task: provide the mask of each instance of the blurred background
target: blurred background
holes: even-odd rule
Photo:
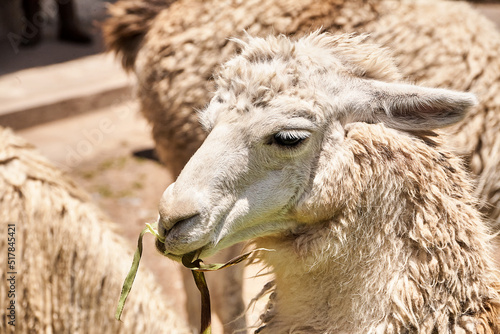
[[[20,0],[1,0],[0,5],[0,126],[12,127],[17,133],[35,145],[43,154],[68,173],[90,193],[98,204],[112,219],[121,226],[120,230],[134,248],[138,233],[146,223],[156,219],[158,201],[163,191],[172,179],[155,159],[149,126],[139,113],[133,97],[134,76],[126,74],[112,55],[104,53],[99,25],[106,17],[106,5],[115,1],[95,0],[75,0],[73,4],[78,32],[82,34],[74,40],[67,37],[61,40],[59,27],[58,6],[55,0],[42,1],[35,29],[39,29],[35,42],[26,41],[23,31],[27,21]],[[152,249],[146,249],[150,254],[144,257],[146,264],[153,270],[166,291],[176,304],[184,301],[181,279],[177,270],[169,261],[163,261]],[[497,24],[500,31],[500,1],[474,1],[473,5]],[[252,291],[246,297],[254,296]]]
[[[148,124],[139,113],[133,97],[133,77],[125,73],[113,55],[105,54],[99,25],[106,18],[106,6],[115,1],[95,0],[74,0],[74,22],[79,32],[90,37],[91,41],[60,40],[59,32],[58,3],[54,0],[40,1],[41,8],[34,19],[36,26],[31,29],[23,11],[22,0],[1,0],[0,5],[0,126],[13,128],[16,133],[35,145],[41,153],[66,172],[89,192],[97,203],[110,218],[120,226],[119,230],[130,242],[130,249],[136,248],[138,232],[143,229],[145,222],[152,222],[158,215],[158,202],[161,195],[172,179],[154,158],[152,151],[154,145]],[[150,247],[146,247],[146,255],[143,262],[153,270],[162,284],[167,295],[171,297],[175,305],[184,304],[182,281],[173,262],[165,260]],[[23,45],[23,41],[37,28],[41,33],[39,41],[33,45]]]

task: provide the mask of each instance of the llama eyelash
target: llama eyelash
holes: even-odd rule
[[[303,131],[293,131],[287,130],[285,131],[281,131],[276,133],[272,136],[271,143],[279,146],[292,148],[293,147],[297,147],[310,137],[310,133]]]

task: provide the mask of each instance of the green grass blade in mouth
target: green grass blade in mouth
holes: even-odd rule
[[[115,317],[117,320],[121,320],[121,317],[126,300],[130,292],[138,270],[143,248],[143,237],[145,233],[150,232],[151,225],[147,224],[148,226],[142,230],[139,236],[138,241],[138,245],[136,250],[134,254],[132,265],[125,279],[121,292],[117,308],[115,313]]]
[[[244,261],[252,254],[258,251],[271,251],[267,249],[262,248],[256,249],[243,254],[223,264],[205,264],[197,257],[201,254],[199,250],[186,254],[182,257],[182,262],[184,266],[192,270],[195,283],[201,294],[201,304],[202,308],[201,315],[201,334],[211,334],[211,310],[209,290],[204,273],[206,271],[214,271],[226,268],[235,265]]]
[[[201,327],[200,334],[211,334],[211,315],[210,296],[208,286],[205,277],[204,272],[192,270],[193,277],[196,285],[201,295],[201,303],[202,307],[201,316]]]
[[[182,258],[183,265],[191,270],[194,278],[195,283],[199,290],[201,295],[202,306],[201,323],[201,334],[211,334],[211,311],[209,290],[204,273],[206,271],[214,271],[219,270],[241,263],[254,253],[258,251],[272,251],[268,249],[260,248],[243,254],[223,264],[206,264],[199,258],[200,250],[185,254]],[[134,255],[131,267],[126,277],[123,285],[115,314],[115,318],[121,321],[121,317],[126,301],[136,277],[142,255],[143,247],[143,238],[146,233],[152,233],[156,238],[156,242],[165,243],[165,238],[159,235],[156,224],[146,224],[146,226],[141,232],[138,239],[138,245]]]
[[[146,228],[148,229],[147,233],[148,232],[152,234],[162,243],[166,242],[165,241],[165,237],[160,236],[160,235],[157,231],[157,223],[156,223],[152,225],[148,223],[146,223]]]
[[[213,263],[215,264],[206,264],[202,262],[202,260],[198,259],[199,251],[192,252],[184,255],[182,258],[182,262],[184,266],[192,270],[201,271],[215,271],[223,269],[240,263],[244,261],[251,255],[256,252],[261,251],[271,251],[273,250],[262,248],[258,248],[240,255],[236,257],[225,263],[221,264]]]

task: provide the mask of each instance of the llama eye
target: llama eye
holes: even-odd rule
[[[273,135],[273,143],[274,143],[280,146],[289,147],[296,147],[309,137],[309,133],[302,132],[288,131],[283,131],[277,133]]]

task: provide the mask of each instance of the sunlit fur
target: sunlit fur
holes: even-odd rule
[[[398,81],[399,75],[386,51],[364,41],[363,36],[321,34],[317,32],[293,42],[283,36],[263,38],[247,37],[240,54],[226,63],[216,78],[217,89],[213,100],[201,114],[203,125],[210,133],[174,183],[167,189],[160,204],[160,223],[164,228],[166,250],[178,256],[199,249],[204,257],[239,241],[254,240],[257,246],[276,250],[261,255],[262,261],[274,270],[276,289],[260,333],[416,333],[424,334],[497,333],[500,329],[498,284],[499,278],[492,266],[490,236],[478,212],[470,183],[459,159],[442,146],[431,130],[458,122],[477,101],[471,94],[417,86]],[[309,138],[296,148],[280,147],[268,139],[281,131],[308,132]]]
[[[304,221],[322,223],[298,227],[280,236],[266,237],[256,241],[257,246],[277,250],[263,255],[276,274],[276,294],[271,312],[267,316],[268,324],[265,333],[312,333],[496,333],[500,330],[499,321],[498,277],[494,272],[489,257],[491,250],[488,235],[478,214],[471,205],[475,199],[470,196],[470,186],[458,160],[445,151],[432,149],[420,140],[402,135],[381,125],[357,123],[346,129],[342,152],[336,153],[334,159],[326,153],[321,157],[312,190],[297,207]]]

